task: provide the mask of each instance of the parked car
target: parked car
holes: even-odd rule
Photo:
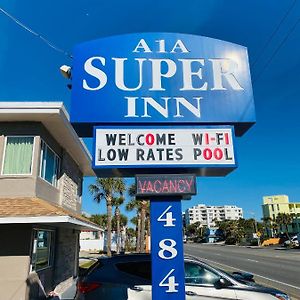
[[[299,242],[298,235],[293,236],[290,240],[285,241],[283,245],[286,247],[290,246],[295,247],[299,247]]]
[[[151,256],[147,254],[131,254],[125,255],[99,258],[96,263],[87,270],[82,272],[77,284],[76,300],[126,300],[151,300]],[[251,300],[290,300],[289,296],[278,290],[257,285],[253,280],[253,276],[239,272],[235,274],[230,274],[213,267],[202,261],[190,256],[185,256],[185,265],[186,300],[207,300],[208,298],[212,300],[236,299]]]

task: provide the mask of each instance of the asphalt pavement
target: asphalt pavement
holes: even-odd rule
[[[300,249],[287,250],[283,248],[251,248],[235,246],[230,246],[210,244],[203,244],[189,243],[185,245],[185,253],[196,257],[202,259],[210,264],[225,270],[228,271],[234,271],[239,270],[252,273],[255,277],[255,281],[261,284],[279,289],[289,294],[293,300],[300,300]]]

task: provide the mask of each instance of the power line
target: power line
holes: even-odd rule
[[[264,45],[262,49],[256,58],[251,67],[253,68],[267,48],[277,32],[286,19],[289,14],[297,2],[297,0],[294,0],[294,1],[285,14],[275,29],[272,33],[269,38]]]
[[[46,44],[50,47],[58,52],[62,53],[70,58],[72,58],[72,55],[60,48],[55,45],[46,38],[38,33],[37,33],[30,28],[25,25],[20,21],[16,18],[0,7],[0,11],[14,22],[22,28],[40,39]]]
[[[293,27],[292,27],[284,38],[278,46],[273,53],[270,58],[264,66],[260,73],[259,73],[253,81],[253,83],[257,82],[257,81],[260,77],[264,71],[265,71],[281,48],[285,43],[296,28],[300,21],[300,18],[298,18],[296,22]]]

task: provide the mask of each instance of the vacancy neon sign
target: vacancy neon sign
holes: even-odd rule
[[[137,191],[136,196],[150,196],[157,195],[155,196],[174,195],[192,195],[196,194],[196,187],[195,176],[190,174],[182,174],[178,175],[170,174],[164,175],[140,175],[136,176],[136,185]]]

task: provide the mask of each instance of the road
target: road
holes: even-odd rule
[[[276,248],[249,248],[245,247],[203,244],[189,244],[185,244],[185,253],[199,258],[209,263],[227,271],[233,271],[237,269],[254,274],[256,282],[276,288],[286,292],[291,296],[293,300],[300,300],[300,249],[290,250],[280,250]]]

